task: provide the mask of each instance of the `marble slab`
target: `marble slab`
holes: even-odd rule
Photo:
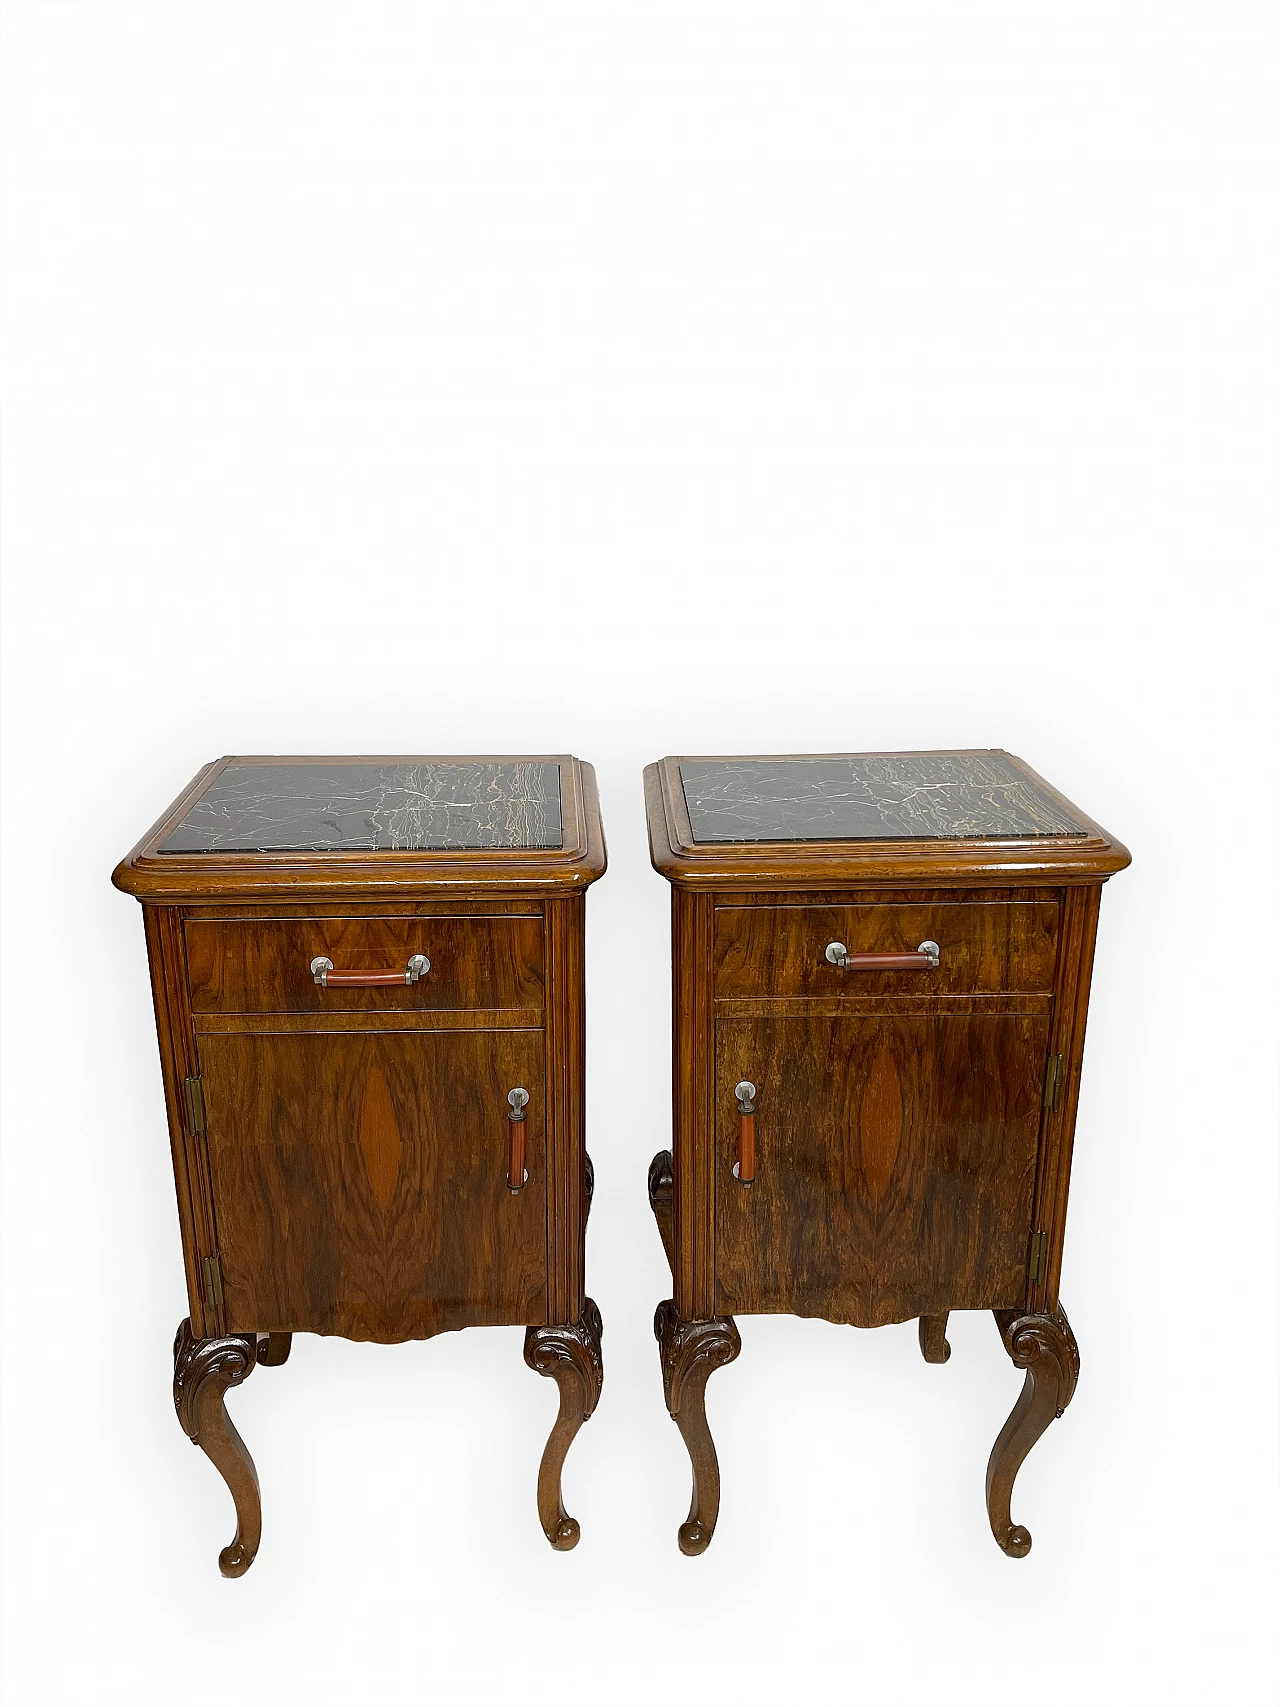
[[[1086,835],[1089,831],[1025,775],[1005,753],[996,751],[976,753],[896,754],[767,759],[681,760],[680,773],[695,843],[949,839],[1019,839],[1042,836]]]
[[[158,850],[162,853],[560,848],[563,844],[559,767],[555,762],[335,763],[231,765],[222,771]]]

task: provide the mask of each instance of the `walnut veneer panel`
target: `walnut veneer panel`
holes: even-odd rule
[[[448,1009],[495,1010],[541,1008],[543,996],[543,920],[523,917],[452,917],[325,918],[253,921],[188,920],[185,928],[192,1008],[195,1013],[308,1013]],[[416,984],[368,988],[316,985],[310,967],[313,957],[326,954],[340,970],[402,969],[413,954],[427,955],[431,968]]]
[[[541,1032],[204,1036],[200,1049],[228,1331],[299,1330],[384,1342],[424,1336],[476,1322],[534,1324],[546,1321],[546,1181],[543,1143],[545,1095]],[[513,1195],[506,1186],[508,1090],[521,1085],[531,1093],[525,1126],[528,1185]]]
[[[944,1014],[840,1019],[720,1020],[716,1028],[716,1312],[790,1312],[870,1327],[952,1308],[1013,1308],[1025,1294],[1048,1016]],[[746,1189],[733,1177],[738,1116],[732,1087],[742,1079],[757,1086],[755,1184]]]
[[[1000,991],[1048,992],[1053,986],[1059,909],[1055,901],[908,905],[717,907],[715,921],[715,990],[718,998],[740,998],[760,996],[833,997],[873,994],[943,995]],[[852,953],[913,951],[926,939],[937,943],[941,951],[938,968],[907,971],[842,970],[825,959],[826,945],[839,940]]]

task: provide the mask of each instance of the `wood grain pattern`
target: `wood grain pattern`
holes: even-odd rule
[[[199,1071],[190,1022],[184,946],[180,916],[174,908],[146,908],[144,919],[177,1199],[190,1320],[195,1338],[213,1337],[225,1332],[225,1317],[214,1301],[206,1300],[203,1281],[204,1261],[217,1250],[212,1193],[204,1135],[188,1130],[188,1117],[183,1092],[183,1080]]]
[[[715,919],[715,990],[717,998],[964,994],[981,991],[1049,991],[1053,988],[1058,912],[1056,900],[1018,903],[909,905],[717,907]],[[907,952],[926,939],[939,943],[940,966],[929,970],[843,970],[824,959],[826,946],[834,940],[843,943],[850,954]]]
[[[406,1011],[316,1014],[203,1014],[192,1016],[191,1024],[196,1036],[246,1033],[307,1034],[477,1030],[525,1030],[542,1028],[544,1013],[540,1008],[426,1010],[415,1013]]]
[[[546,1183],[544,1144],[543,1043],[541,1033],[436,1033],[333,1036],[228,1035],[201,1039],[201,1059],[227,1321],[230,1331],[307,1331],[385,1342],[426,1336],[476,1322],[526,1324],[547,1320]],[[534,1092],[526,1114],[528,1185],[518,1195],[506,1190],[508,1091],[519,1084]]]
[[[557,1043],[548,1060],[546,1111],[548,1153],[547,1264],[549,1321],[569,1324],[581,1319],[584,1296],[585,1232],[587,1216],[585,1126],[585,906],[583,897],[569,897],[546,902],[546,926],[548,957],[547,998],[548,1028]]]
[[[187,921],[185,931],[192,1006],[194,1013],[351,1013],[453,1009],[490,1010],[542,1008],[543,926],[536,918],[441,916],[437,917],[329,918],[263,921]],[[310,970],[312,958],[324,954],[342,971],[403,967],[413,954],[426,954],[432,965],[418,983],[371,987],[317,986]]]
[[[1052,1011],[1053,999],[1050,994],[990,993],[965,996],[858,995],[822,997],[769,997],[716,999],[715,1010],[716,1019],[843,1017],[897,1015],[908,1017],[922,1013],[1003,1014],[1042,1013],[1047,1017]]]
[[[1063,1055],[1064,1075],[1058,1110],[1046,1110],[1036,1197],[1036,1225],[1046,1231],[1048,1241],[1047,1260],[1043,1279],[1029,1285],[1026,1304],[1029,1311],[1052,1314],[1058,1302],[1071,1164],[1085,1037],[1085,1029],[1101,897],[1101,885],[1069,892],[1064,902],[1063,939],[1058,971],[1052,1051]]]
[[[714,1315],[715,1215],[715,1176],[713,1154],[714,1027],[712,1001],[712,961],[714,896],[672,889],[673,1016],[673,1203],[675,1304],[683,1320],[707,1319]]]
[[[1039,1016],[967,1016],[951,1013],[879,1019],[717,1022],[716,1313],[789,1312],[871,1327],[955,1308],[1011,1308],[1024,1298],[1047,1025]],[[731,1176],[738,1128],[733,1085],[746,1077],[758,1086],[756,1183],[744,1191]]]

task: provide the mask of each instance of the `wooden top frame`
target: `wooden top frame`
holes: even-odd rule
[[[1016,838],[695,843],[680,775],[680,764],[694,755],[668,756],[646,767],[644,777],[651,858],[654,868],[676,887],[689,890],[835,889],[869,883],[995,886],[1099,882],[1130,865],[1129,851],[1017,757],[995,749],[1085,827],[1084,835]],[[757,755],[762,758],[867,757],[859,754],[824,755]],[[700,761],[736,758],[732,755],[698,755]]]
[[[607,861],[594,767],[567,754],[498,756],[225,756],[205,766],[113,872],[114,885],[145,903],[166,905],[215,901],[370,900],[452,895],[481,898],[555,896],[582,892],[605,872]],[[157,853],[158,849],[220,773],[231,765],[425,764],[530,761],[559,764],[563,845],[554,849],[480,849]]]

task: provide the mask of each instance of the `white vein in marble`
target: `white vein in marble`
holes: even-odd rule
[[[216,852],[429,850],[519,848],[560,848],[563,844],[559,768],[554,762],[472,763],[454,762],[430,764],[269,764],[228,766],[157,851],[164,853]]]
[[[693,835],[696,843],[926,839],[1003,839],[1086,834],[1087,830],[1000,752],[970,754],[897,754],[785,759],[682,760],[680,772]]]

